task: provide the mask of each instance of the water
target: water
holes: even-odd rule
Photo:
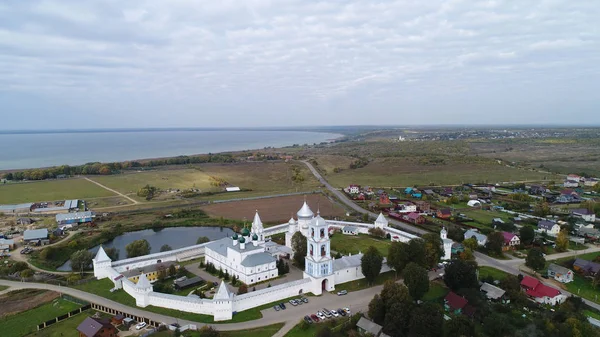
[[[155,253],[159,252],[162,245],[167,244],[174,249],[195,245],[198,238],[202,236],[206,236],[212,241],[233,235],[233,231],[229,228],[223,227],[171,227],[162,229],[151,229],[125,233],[117,237],[111,241],[102,245],[106,248],[111,248],[116,247],[119,251],[119,260],[127,258],[125,247],[130,243],[136,240],[143,239],[147,240],[151,247],[151,253]],[[60,271],[71,271],[70,260],[56,269]],[[96,246],[88,250],[95,255],[100,246]]]
[[[310,144],[323,142],[340,137],[340,134],[297,131],[230,131],[205,130],[201,131],[174,130],[170,131],[138,131],[92,132],[42,133],[12,134],[0,132],[0,170],[32,168],[65,165],[79,165],[91,162],[117,162],[130,160],[233,151],[289,146],[295,144]]]

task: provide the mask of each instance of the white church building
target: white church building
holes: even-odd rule
[[[244,228],[240,234],[234,233],[232,237],[170,251],[112,262],[101,247],[93,260],[94,276],[98,279],[108,278],[114,283],[114,289],[121,289],[136,299],[136,305],[144,307],[149,305],[214,316],[215,321],[230,320],[233,313],[253,308],[264,304],[307,293],[320,295],[325,291],[334,291],[336,285],[363,278],[361,267],[362,254],[351,255],[336,259],[331,256],[330,235],[330,228],[341,229],[346,226],[356,227],[359,233],[367,234],[370,228],[380,228],[397,240],[406,242],[418,237],[388,226],[388,222],[381,213],[373,224],[326,220],[320,216],[319,212],[315,215],[305,201],[297,214],[297,220],[293,218],[287,223],[264,228],[258,212],[254,215],[251,230]],[[252,284],[279,277],[276,262],[280,251],[289,251],[293,235],[300,231],[307,239],[307,252],[302,279],[293,281],[240,295],[232,294],[222,281],[213,299],[205,299],[154,292],[152,285],[145,275],[141,274],[136,284],[122,275],[128,271],[171,261],[179,262],[204,256],[206,263],[212,263],[217,268],[237,276],[239,280],[247,284]],[[285,232],[286,243],[285,247],[268,240],[269,236]],[[384,258],[382,273],[390,270]]]

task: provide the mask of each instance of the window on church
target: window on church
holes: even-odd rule
[[[325,235],[325,231],[326,230],[322,229],[320,231],[320,236],[322,239]]]
[[[311,243],[310,248],[310,255],[313,256],[314,255],[313,252],[314,247]]]
[[[311,235],[314,239],[315,235],[315,232],[313,227],[311,230]]]
[[[326,249],[324,245],[322,246],[321,247],[321,256],[325,256],[326,254]]]

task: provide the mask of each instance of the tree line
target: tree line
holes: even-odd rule
[[[5,173],[2,178],[11,181],[34,180],[54,179],[61,176],[88,175],[109,175],[119,173],[123,170],[138,168],[148,168],[169,165],[179,165],[209,163],[229,163],[238,161],[232,154],[206,154],[208,155],[190,156],[181,156],[164,159],[156,159],[142,162],[138,161],[130,161],[106,163],[92,162],[81,165],[69,166],[71,165],[65,165],[47,168],[32,169]]]

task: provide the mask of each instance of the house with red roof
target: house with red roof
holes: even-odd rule
[[[444,304],[445,310],[451,312],[455,314],[461,314],[468,303],[468,301],[464,298],[451,291],[447,295],[444,299]]]
[[[520,238],[516,235],[512,233],[506,232],[502,232],[502,233],[504,240],[503,246],[503,250],[514,250],[520,243]]]
[[[521,287],[526,294],[528,296],[538,303],[554,305],[562,303],[566,298],[559,290],[541,283],[539,280],[530,276],[525,276],[521,282]]]
[[[449,208],[445,208],[443,209],[438,209],[436,213],[436,215],[438,218],[445,219],[449,219],[452,215],[452,213],[450,209]]]

